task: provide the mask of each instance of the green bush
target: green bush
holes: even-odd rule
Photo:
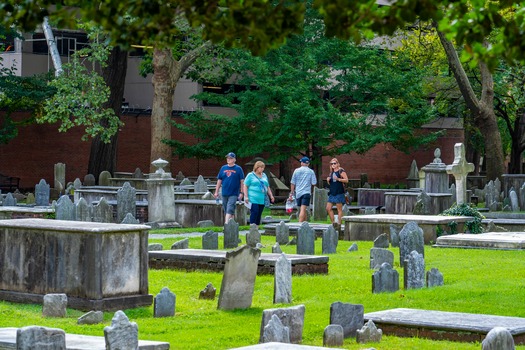
[[[465,224],[469,233],[478,234],[483,232],[481,220],[485,218],[478,210],[477,208],[468,204],[464,203],[459,205],[455,204],[450,208],[442,212],[440,215],[449,216],[469,216],[474,218],[466,223]],[[454,229],[452,233],[457,233]]]

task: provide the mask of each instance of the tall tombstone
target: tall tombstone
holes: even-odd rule
[[[301,344],[304,325],[305,305],[301,305],[295,306],[284,308],[267,309],[263,310],[260,332],[260,336],[259,343],[263,342],[264,328],[270,321],[275,314],[284,326],[289,327],[290,342],[296,344]]]
[[[174,181],[170,172],[165,172],[164,169],[169,163],[164,160],[159,158],[151,163],[158,169],[155,172],[150,174],[148,179],[145,180],[148,188],[148,221],[152,223],[160,223],[175,222]]]
[[[258,226],[255,224],[251,224],[249,228],[249,232],[247,232],[246,237],[246,244],[252,247],[256,247],[259,242],[260,244],[261,240],[261,234],[258,229]]]
[[[411,165],[408,176],[407,177],[407,186],[409,189],[412,188],[420,188],[419,177],[419,171],[417,165],[416,160],[414,159],[411,164]]]
[[[218,248],[218,233],[211,230],[205,233],[202,237],[202,249],[211,250],[217,250]]]
[[[449,189],[449,193],[452,195],[451,199],[452,203],[457,203],[457,196],[456,185],[453,183],[452,183]]]
[[[284,326],[281,321],[277,315],[273,315],[268,323],[264,328],[263,333],[263,343],[275,342],[280,343],[290,343],[290,336],[289,327]]]
[[[75,220],[88,222],[92,221],[92,211],[93,209],[91,205],[88,205],[87,201],[82,197],[75,204]]]
[[[428,193],[447,193],[449,185],[449,176],[446,171],[446,165],[442,162],[441,158],[441,150],[437,147],[434,152],[434,160],[429,164],[423,167],[422,169],[425,175],[425,185],[424,190]]]
[[[17,201],[15,197],[14,197],[12,193],[7,193],[7,194],[4,198],[2,202],[2,206],[15,206],[17,205]]]
[[[112,208],[104,197],[102,197],[99,201],[99,203],[93,207],[93,222],[108,223],[112,223],[113,221],[113,210]]]
[[[170,291],[168,287],[163,287],[154,299],[154,317],[170,317],[175,315],[176,301],[176,295]]]
[[[512,335],[508,329],[504,327],[496,327],[491,329],[482,342],[482,350],[515,350],[515,345],[514,340]]]
[[[291,261],[287,258],[284,252],[278,259],[275,264],[274,279],[274,303],[292,303],[292,270]]]
[[[256,276],[257,274],[258,262],[261,252],[259,249],[253,248],[247,245],[245,245],[226,253],[226,260],[218,303],[218,309],[226,310],[237,309],[242,309],[251,307]]]
[[[514,212],[518,212],[520,211],[519,200],[517,194],[514,189],[511,189],[509,192],[509,196],[511,204],[512,211]]]
[[[104,170],[99,174],[98,185],[101,186],[110,186],[110,179],[112,176],[110,172],[106,170]]]
[[[235,218],[230,218],[230,219],[224,226],[223,238],[224,242],[224,248],[227,249],[233,248],[237,248],[239,243],[239,224],[233,219]]]
[[[338,234],[333,226],[330,225],[327,229],[328,230],[323,231],[322,242],[322,254],[334,254],[337,252],[338,238]]]
[[[328,190],[316,187],[314,187],[313,196],[313,221],[325,221],[327,218],[326,204],[328,200]]]
[[[447,165],[446,170],[448,174],[452,174],[455,178],[456,190],[456,199],[458,204],[468,203],[467,198],[467,177],[468,173],[474,171],[474,164],[466,161],[465,151],[465,147],[463,143],[456,143],[454,147],[454,160],[452,165]]]
[[[208,185],[204,179],[202,175],[199,175],[195,183],[194,184],[194,192],[208,192]]]
[[[84,186],[95,186],[96,184],[96,180],[94,175],[92,174],[88,174],[86,175],[85,175],[83,183]]]
[[[307,222],[303,222],[300,227],[297,234],[297,254],[306,255],[315,255],[315,233],[314,231]]]
[[[78,178],[76,178],[73,183],[73,186],[75,190],[78,190],[82,188],[83,186],[83,185],[80,179]]]
[[[119,310],[114,315],[112,319],[111,326],[106,326],[104,329],[104,335],[107,350],[122,350],[120,349],[138,350],[138,325],[134,322],[130,322],[124,312]]]
[[[345,338],[351,337],[355,337],[357,330],[361,328],[364,324],[364,306],[360,304],[354,304],[338,302],[333,302],[330,307],[330,324],[340,324],[343,328]]]
[[[391,267],[393,266],[386,262],[380,266],[379,270],[375,271],[372,277],[372,293],[392,292],[396,292],[399,288],[399,273]]]
[[[66,170],[66,165],[63,163],[57,163],[55,164],[54,165],[54,188],[60,191],[61,191],[66,188],[66,174],[65,176]]]
[[[41,179],[39,183],[35,186],[35,202],[36,206],[49,206],[50,200],[50,185],[46,183],[45,179]]]
[[[57,202],[55,210],[56,218],[58,220],[63,220],[74,221],[75,219],[76,210],[75,206],[72,202],[68,195],[62,195]]]
[[[425,287],[425,263],[423,255],[414,250],[408,256],[405,261],[404,276],[404,285],[405,289],[419,289]]]
[[[411,221],[404,225],[403,229],[399,232],[400,240],[400,246],[399,250],[400,256],[400,266],[404,268],[405,261],[410,253],[415,250],[416,251],[424,256],[424,237],[423,230],[418,226],[416,222]]]
[[[39,326],[30,326],[17,329],[16,336],[16,350],[66,350],[65,332],[61,329],[41,327]]]
[[[136,214],[136,190],[129,182],[125,182],[121,188],[117,192],[117,222],[122,222],[128,212],[135,216]]]
[[[290,239],[289,234],[289,228],[284,221],[282,221],[277,225],[276,226],[276,242],[280,244],[281,245],[287,245]]]

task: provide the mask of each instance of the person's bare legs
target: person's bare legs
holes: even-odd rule
[[[327,202],[326,209],[329,217],[331,221],[331,223],[334,223],[335,217],[334,219],[334,214],[332,208],[333,208],[333,204],[329,202]],[[338,209],[339,211],[339,206]]]
[[[300,208],[299,218],[299,222],[303,222],[307,220],[307,212],[306,214],[307,206],[305,205],[301,205]]]
[[[338,224],[341,224],[342,222],[343,208],[343,204],[341,203],[336,203],[337,210],[338,214]],[[332,214],[333,216],[333,213]]]
[[[227,224],[231,218],[233,218],[234,215],[230,214],[226,214],[225,217],[225,224]]]

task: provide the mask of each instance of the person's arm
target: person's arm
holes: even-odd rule
[[[275,199],[272,192],[270,187],[268,187],[268,193],[270,200],[271,203],[274,203],[275,201]]]
[[[241,179],[240,182],[240,192],[238,196],[238,197],[239,202],[244,195],[244,179]]]
[[[295,192],[295,184],[291,183],[290,186],[290,191],[289,198],[293,197],[293,196]]]
[[[215,191],[214,197],[217,198],[218,198],[219,194],[219,190],[222,184],[222,180],[218,178],[216,186]]]
[[[248,191],[248,187],[243,182],[243,190],[244,200],[246,203],[249,202]]]
[[[349,180],[347,175],[345,171],[344,172],[344,168],[340,174],[342,176],[338,178],[337,181],[344,183],[348,183]]]

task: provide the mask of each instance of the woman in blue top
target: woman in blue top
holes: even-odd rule
[[[274,198],[270,188],[268,179],[265,173],[264,174],[265,165],[261,160],[254,163],[253,171],[245,177],[243,189],[245,202],[251,204],[250,211],[250,224],[254,224],[259,225],[261,221],[262,213],[264,209],[266,196],[268,195],[272,203],[274,202]]]
[[[326,207],[329,216],[331,221],[334,228],[339,229],[342,215],[342,211],[343,203],[345,203],[345,188],[344,184],[348,182],[348,178],[346,173],[344,169],[340,167],[340,165],[337,159],[333,158],[330,162],[330,174],[327,178],[327,182],[329,183],[329,192],[328,201]],[[332,208],[334,204],[336,205],[338,214],[338,218],[339,222],[335,221],[334,214]]]

